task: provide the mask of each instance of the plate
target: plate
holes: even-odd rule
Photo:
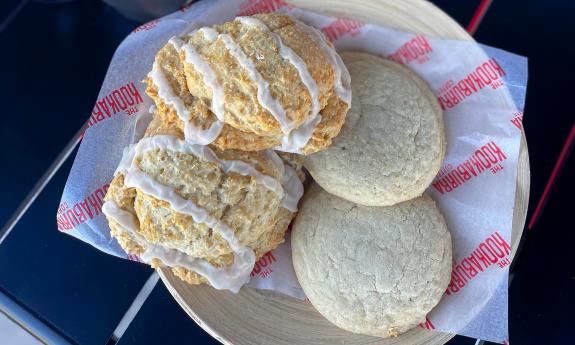
[[[298,344],[344,344],[348,345],[373,344],[444,344],[455,335],[416,328],[395,338],[384,339],[351,333],[337,328],[317,312],[308,301],[302,301],[274,292],[244,288],[237,295],[224,291],[219,291],[207,286],[190,286],[175,276],[168,270],[159,268],[159,275],[171,294],[196,323],[216,339],[225,344],[242,345],[267,344],[287,345]],[[431,3],[421,0],[359,0],[354,1],[338,0],[297,0],[289,2],[299,7],[306,8],[327,15],[345,17],[431,36],[454,39],[473,41],[472,37],[450,17]],[[529,160],[526,140],[523,133],[518,162],[516,199],[514,211],[512,238],[512,256],[516,252],[526,219],[530,181]]]

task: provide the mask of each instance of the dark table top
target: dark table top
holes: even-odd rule
[[[153,271],[145,266],[108,256],[77,240],[57,232],[55,214],[73,157],[73,153],[54,176],[0,247],[0,309],[16,317],[28,328],[54,343],[73,344],[217,344],[214,340],[196,325],[180,308],[161,283],[152,286],[150,295],[140,292]],[[3,82],[0,97],[4,109],[0,125],[0,225],[7,222],[36,183],[74,136],[91,112],[108,64],[117,45],[138,23],[127,19],[100,1],[9,1],[0,2],[0,67]],[[532,179],[528,223],[533,214],[575,121],[569,102],[575,66],[575,33],[572,22],[575,12],[575,3],[564,1],[544,1],[494,0],[475,35],[477,41],[529,57],[530,74],[524,124],[529,146]],[[571,248],[575,235],[571,219],[574,169],[573,156],[566,154],[564,167],[549,190],[549,198],[530,230],[525,230],[520,251],[512,269],[509,296],[510,340],[521,344],[572,343],[569,332],[575,320],[572,311],[575,307],[575,253]],[[436,4],[466,27],[481,1],[436,0]],[[114,331],[138,295],[144,296],[141,308],[129,314],[135,315],[120,339],[112,339]],[[476,340],[457,336],[449,344],[474,344]]]

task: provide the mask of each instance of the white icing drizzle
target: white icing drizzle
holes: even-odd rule
[[[125,186],[130,187],[137,188],[146,194],[169,203],[171,208],[177,212],[191,216],[196,223],[203,223],[215,231],[217,231],[224,240],[227,241],[234,255],[234,259],[232,265],[223,269],[218,269],[210,265],[199,265],[188,267],[192,270],[206,278],[215,289],[225,289],[236,291],[249,280],[249,277],[255,263],[255,254],[251,249],[242,245],[237,238],[234,231],[224,223],[219,221],[214,218],[204,209],[198,206],[190,200],[185,199],[179,196],[175,190],[170,187],[161,184],[157,182],[148,175],[135,169],[128,172],[125,176]]]
[[[156,149],[173,151],[194,155],[200,159],[216,163],[225,172],[235,172],[245,176],[253,176],[257,182],[274,192],[281,198],[282,206],[293,212],[297,211],[297,204],[303,193],[303,186],[293,168],[286,166],[278,155],[270,149],[265,153],[278,168],[282,174],[281,184],[272,177],[262,174],[249,164],[238,160],[222,160],[207,146],[194,145],[172,136],[160,135],[141,139],[141,141],[126,148],[116,173],[124,173],[124,183],[127,187],[136,188],[153,197],[167,202],[177,212],[191,216],[196,223],[203,223],[219,233],[228,243],[234,254],[234,260],[231,266],[220,269],[214,267],[205,260],[190,257],[178,250],[147,242],[138,232],[136,222],[132,214],[119,208],[114,202],[109,201],[104,204],[103,211],[109,218],[115,220],[130,236],[146,250],[141,256],[144,261],[149,263],[154,257],[161,260],[163,264],[172,267],[182,267],[198,273],[207,279],[215,289],[226,289],[236,292],[248,281],[255,262],[255,255],[252,250],[242,245],[235,236],[235,232],[225,224],[212,217],[207,211],[192,202],[179,196],[175,190],[158,182],[138,168],[137,159],[145,152]]]
[[[242,50],[240,46],[234,41],[232,37],[227,34],[219,34],[219,37],[222,41],[230,53],[238,62],[246,72],[249,78],[257,87],[257,97],[258,101],[263,108],[270,112],[279,124],[283,133],[287,135],[293,129],[294,124],[288,120],[285,110],[279,101],[273,98],[269,90],[269,83],[263,78],[249,58]]]
[[[288,135],[283,137],[281,145],[282,146],[276,147],[277,150],[285,152],[297,153],[301,153],[301,148],[307,145],[313,134],[317,126],[321,121],[322,117],[318,114],[317,116],[311,117],[309,118],[299,127],[295,129]]]
[[[245,25],[256,27],[268,33],[278,46],[280,56],[290,62],[298,72],[301,80],[308,90],[312,101],[312,107],[309,115],[305,122],[298,127],[288,119],[284,109],[280,102],[272,97],[269,91],[269,84],[257,70],[252,62],[245,54],[237,43],[228,34],[220,34],[215,29],[207,27],[201,28],[197,31],[202,33],[205,39],[211,43],[220,38],[230,53],[238,62],[246,72],[251,81],[256,85],[258,101],[263,108],[270,112],[279,124],[284,134],[281,145],[275,149],[287,152],[301,153],[301,149],[308,143],[317,125],[321,121],[318,86],[310,74],[305,61],[290,48],[284,44],[280,36],[269,29],[266,24],[257,18],[249,17],[237,17],[239,21]],[[209,64],[194,48],[191,44],[187,44],[179,38],[173,37],[170,42],[178,52],[183,50],[187,62],[193,65],[196,71],[201,74],[204,82],[212,90],[212,100],[210,110],[216,115],[217,119],[207,130],[203,130],[193,125],[190,120],[190,114],[181,98],[177,96],[156,62],[149,76],[158,89],[158,95],[168,104],[174,107],[179,117],[184,123],[184,133],[186,140],[194,144],[207,145],[213,142],[220,134],[223,128],[225,119],[224,92],[222,87],[217,80],[217,76]],[[342,60],[320,31],[297,20],[293,19],[296,24],[309,33],[329,61],[335,75],[335,91],[339,97],[349,105],[351,104],[350,75]]]
[[[304,192],[303,184],[299,178],[295,169],[285,163],[274,150],[269,149],[264,151],[266,155],[280,171],[282,176],[282,183],[285,193],[282,203],[283,207],[292,212],[297,212],[297,205]]]
[[[313,117],[317,116],[320,110],[319,91],[317,84],[310,74],[306,64],[304,60],[289,47],[284,44],[281,36],[271,31],[264,22],[254,17],[239,17],[235,19],[238,20],[245,25],[256,27],[268,33],[275,42],[279,49],[280,56],[284,59],[288,60],[293,67],[297,70],[301,80],[308,90],[312,103],[312,108],[310,112],[310,116]]]
[[[308,90],[312,103],[312,108],[308,117],[305,122],[293,130],[282,138],[281,146],[277,147],[276,149],[286,152],[300,153],[302,148],[308,143],[317,125],[321,120],[319,113],[321,109],[319,99],[319,89],[315,81],[310,75],[306,62],[290,48],[284,44],[281,36],[271,31],[264,22],[254,17],[239,17],[235,19],[247,26],[256,27],[270,35],[278,47],[280,56],[284,59],[289,61],[292,66],[297,70],[301,80]]]
[[[223,127],[222,123],[216,120],[207,130],[203,130],[193,125],[190,120],[190,114],[183,101],[179,96],[175,94],[173,89],[157,62],[154,62],[152,70],[148,75],[158,90],[158,95],[166,104],[170,105],[175,109],[178,116],[184,123],[184,135],[186,140],[194,144],[205,145],[209,144],[215,140],[219,135]]]
[[[264,151],[265,154],[272,162],[281,173],[282,177],[285,173],[285,169],[286,165],[282,159],[274,150],[268,149]]]
[[[282,184],[272,177],[261,173],[251,165],[245,162],[238,160],[224,160],[219,158],[208,146],[194,145],[169,135],[159,135],[157,136],[142,138],[138,143],[127,148],[124,152],[124,156],[118,167],[117,172],[125,173],[131,169],[134,165],[135,158],[145,152],[157,149],[162,150],[166,150],[194,155],[200,159],[209,162],[216,163],[225,173],[234,172],[244,176],[252,176],[257,182],[278,195],[281,200],[285,199],[285,192]],[[283,201],[281,205],[288,209],[293,208],[290,204],[283,205]]]
[[[205,39],[210,42],[215,42],[213,41],[217,40],[219,34],[215,29],[208,27],[203,27],[198,30],[198,31],[202,33]]]
[[[210,66],[209,62],[204,59],[194,48],[191,44],[185,42],[179,38],[174,37],[170,39],[170,41],[178,51],[183,50],[186,62],[190,63],[194,68],[202,77],[204,84],[210,88],[212,93],[211,110],[216,116],[220,122],[224,122],[225,118],[224,97],[224,88],[219,84],[216,73],[214,71]]]
[[[287,193],[285,193],[282,203],[285,208],[292,212],[297,212],[297,205],[299,201],[303,195],[304,191],[303,185],[296,172],[295,169],[289,166],[285,166],[285,170],[283,176],[282,184],[285,190],[290,191]]]
[[[161,68],[157,62],[154,62],[152,70],[148,75],[152,80],[154,84],[158,89],[158,95],[163,99],[165,103],[172,106],[182,121],[188,122],[189,118],[189,112],[181,98],[176,95],[173,90],[172,87],[162,71]]]
[[[335,90],[340,99],[347,103],[349,108],[351,104],[351,89],[350,87],[351,79],[348,71],[340,56],[336,52],[334,48],[329,44],[327,39],[322,32],[311,26],[309,26],[294,18],[294,22],[304,30],[309,33],[312,38],[322,51],[324,55],[329,61],[335,74]]]
[[[223,269],[218,269],[205,260],[192,257],[179,250],[165,247],[148,241],[139,233],[135,218],[130,212],[123,210],[113,201],[106,201],[102,207],[102,212],[109,218],[117,222],[124,231],[128,233],[133,240],[146,250],[139,257],[148,264],[155,258],[161,260],[163,265],[171,267],[181,267],[199,274],[207,279],[214,288],[230,290],[235,293],[248,281],[255,262],[255,255],[252,250],[240,244],[231,229],[224,224],[208,216],[200,219],[219,233],[228,243],[234,254],[233,264]],[[140,179],[145,183],[137,183],[138,187],[143,186],[149,194],[156,193],[155,197],[162,199],[165,192],[171,198],[173,191],[156,183],[148,184],[147,174],[144,178],[137,176],[143,172],[134,171],[127,174],[125,179]],[[191,215],[197,223],[196,216],[207,212],[176,195],[178,199],[170,199],[171,206],[179,212]],[[177,204],[171,204],[175,200]]]

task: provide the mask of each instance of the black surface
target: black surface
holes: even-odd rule
[[[569,132],[575,121],[575,116],[571,106],[575,68],[575,47],[565,42],[575,42],[575,30],[573,24],[575,13],[575,3],[567,1],[495,1],[475,36],[480,42],[502,48],[529,57],[529,83],[525,110],[524,125],[529,149],[531,169],[531,192],[528,216],[528,222],[533,213]],[[572,311],[575,307],[575,252],[572,248],[575,238],[572,216],[573,210],[572,196],[575,191],[573,180],[575,173],[575,156],[571,154],[564,169],[550,195],[549,201],[544,209],[539,222],[533,229],[524,233],[525,243],[514,267],[514,277],[509,290],[510,316],[510,341],[522,344],[562,344],[573,343],[571,332],[575,317]]]
[[[509,317],[511,341],[521,344],[573,344],[572,326],[575,321],[573,314],[575,306],[575,253],[572,246],[575,241],[575,233],[573,225],[569,220],[573,213],[573,203],[569,202],[575,190],[575,184],[572,178],[575,174],[575,164],[571,163],[564,170],[543,215],[536,229],[528,232],[527,237],[520,260],[514,269],[514,277],[509,292],[510,313]]]
[[[0,206],[0,227],[7,220],[57,155],[89,116],[111,57],[117,45],[136,24],[124,19],[99,1],[81,1],[52,5],[29,2],[0,34],[0,72],[2,76],[0,131]],[[55,224],[55,215],[71,163],[67,162],[0,248],[0,290],[74,343],[83,344],[105,344],[150,273],[149,268],[105,255],[89,246],[57,231]],[[7,16],[21,1],[2,1],[0,8],[0,24],[5,22]]]
[[[450,340],[447,344],[450,345],[475,345],[477,340],[478,339],[461,336],[456,336]]]
[[[529,82],[526,102],[524,124],[529,149],[531,169],[531,195],[528,219],[533,211],[548,179],[564,142],[575,120],[575,112],[571,109],[570,102],[573,98],[573,83],[575,76],[575,46],[566,42],[575,42],[575,32],[573,20],[575,13],[575,2],[534,0],[530,1],[510,0],[506,1],[495,1],[474,37],[480,42],[529,57]]]
[[[0,247],[0,290],[75,343],[89,345],[104,345],[152,271],[149,267],[103,254],[90,246],[58,231],[55,222],[55,215],[65,181],[71,165],[70,160],[54,178],[16,227]]]
[[[0,224],[4,224],[49,165],[90,115],[110,60],[118,44],[137,24],[122,17],[113,10],[99,1],[84,0],[70,3],[52,4],[29,2],[0,35],[0,73],[2,81],[0,131],[0,161],[2,165],[11,169],[0,169]],[[9,7],[5,4],[0,7],[0,24],[20,1],[7,1],[14,6]]]
[[[432,0],[431,2],[440,8],[449,15],[455,20],[464,28],[466,28],[481,1],[482,0],[468,0],[464,1],[450,0]]]
[[[170,345],[193,344],[221,344],[195,324],[193,320],[185,313],[169,293],[160,280],[141,309],[124,334],[122,338],[118,341],[117,345],[131,345],[154,344]]]

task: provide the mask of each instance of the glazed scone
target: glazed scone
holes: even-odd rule
[[[387,59],[365,53],[353,52],[344,52],[342,56],[351,74],[354,99],[346,121],[339,135],[333,140],[333,144],[325,150],[304,157],[304,165],[317,183],[330,193],[359,204],[370,206],[387,206],[417,197],[423,193],[438,172],[445,153],[445,138],[443,122],[443,115],[434,95],[425,82],[408,69]]]
[[[216,288],[237,291],[248,279],[256,259],[273,249],[284,240],[284,234],[297,209],[297,202],[303,192],[303,188],[295,170],[284,164],[283,160],[272,151],[249,152],[233,150],[223,151],[205,146],[193,145],[175,136],[160,134],[144,138],[127,150],[107,193],[103,209],[108,219],[112,235],[128,253],[137,255],[154,267],[163,266],[171,267],[175,274],[190,284],[209,283]],[[148,131],[160,130],[153,121]]]
[[[146,80],[148,93],[157,105],[159,117],[165,122],[164,126],[175,128],[183,133],[188,141],[204,145],[212,143],[221,149],[234,149],[253,151],[274,148],[285,151],[308,154],[322,149],[330,145],[331,139],[339,133],[351,101],[348,71],[331,44],[320,31],[310,27],[287,15],[281,14],[261,14],[250,17],[239,17],[232,21],[211,27],[200,28],[185,36],[173,38],[157,53],[153,68]]]
[[[440,300],[450,280],[452,252],[451,238],[442,215],[432,199],[425,194],[418,198],[388,207],[371,207],[358,205],[329,194],[314,183],[302,198],[300,210],[292,227],[291,242],[294,268],[298,279],[309,300],[320,313],[337,326],[351,332],[383,337],[397,336],[425,321],[425,317]]]

